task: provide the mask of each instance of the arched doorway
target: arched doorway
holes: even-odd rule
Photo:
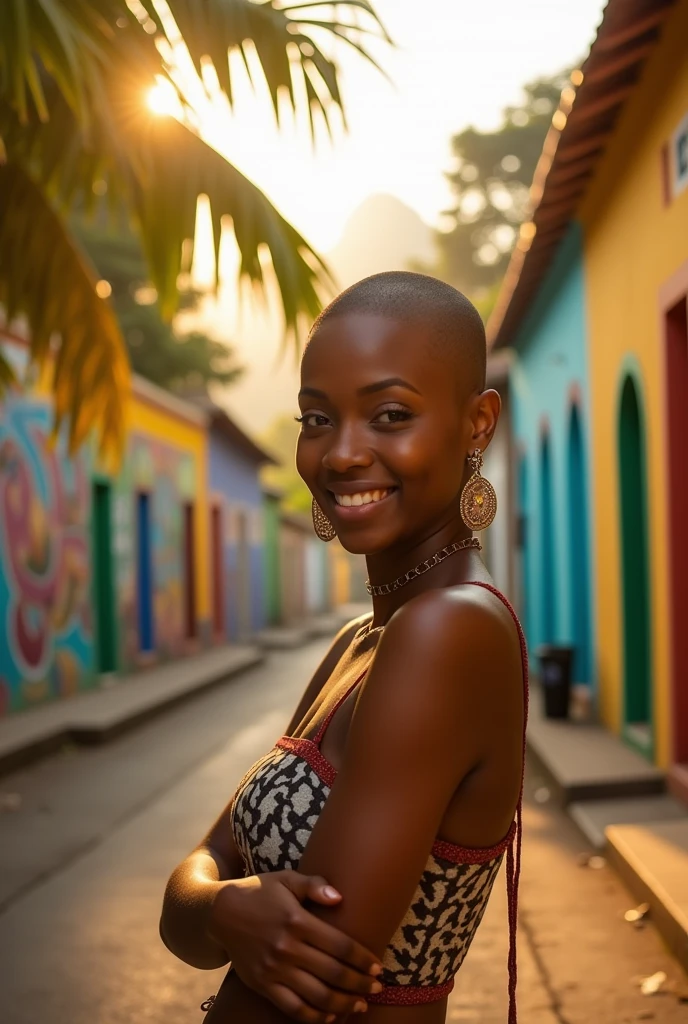
[[[571,626],[572,643],[574,647],[573,681],[587,683],[591,681],[590,602],[588,533],[587,481],[582,431],[578,406],[573,404],[570,418],[568,444],[569,543]]]
[[[645,754],[652,755],[652,703],[651,696],[647,503],[644,420],[640,398],[634,381],[629,374],[623,382],[619,414],[618,451],[619,466],[623,625],[624,724],[627,738]]]
[[[541,565],[540,593],[541,611],[540,619],[541,627],[541,643],[553,643],[556,638],[556,583],[554,541],[554,526],[551,455],[549,434],[545,433],[542,438],[540,455],[541,469],[540,475],[541,493]]]
[[[529,609],[531,590],[529,579],[529,486],[527,457],[524,453],[520,458],[518,473],[518,500],[516,582],[517,604],[519,615],[526,638],[531,641],[531,617]]]
[[[671,788],[683,801],[688,802],[688,686],[686,682],[686,666],[688,662],[688,546],[688,476],[686,472],[686,446],[688,439],[688,323],[688,291],[665,312],[667,419],[666,423],[669,458],[668,489],[669,554],[671,634],[672,710],[673,739],[671,756],[674,763],[671,768],[669,778]],[[688,289],[688,269],[680,286]]]

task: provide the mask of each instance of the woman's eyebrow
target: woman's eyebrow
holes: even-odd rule
[[[422,395],[420,391],[410,383],[398,377],[393,377],[361,387],[355,392],[360,396],[377,392],[392,387],[402,387],[412,391],[417,394]],[[303,386],[299,392],[298,397],[307,396],[327,400],[328,398],[327,393],[321,390],[307,386]]]
[[[412,391],[417,394],[421,395],[420,391],[410,383],[398,377],[393,377],[362,387],[357,390],[357,394],[362,395],[368,394],[383,390],[392,387],[402,387]]]

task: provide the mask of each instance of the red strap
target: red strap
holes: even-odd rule
[[[482,587],[495,595],[505,606],[510,613],[517,627],[521,649],[524,697],[523,747],[521,787],[516,812],[516,829],[514,837],[507,850],[507,888],[509,939],[508,969],[509,973],[509,1007],[508,1024],[517,1024],[516,988],[517,984],[517,926],[518,896],[521,867],[522,833],[522,810],[526,747],[526,730],[528,714],[529,687],[528,682],[528,658],[526,641],[521,625],[515,612],[507,598],[496,588],[490,584],[479,581],[468,581],[474,585]]]
[[[336,703],[330,711],[322,723],[313,739],[313,743],[319,747],[324,737],[325,733],[337,711],[362,680],[366,674],[367,670],[365,670],[346,691],[340,699]]]

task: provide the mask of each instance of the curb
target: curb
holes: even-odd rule
[[[644,862],[636,854],[633,848],[625,839],[623,827],[609,826],[606,831],[606,843],[605,854],[616,873],[634,897],[640,901],[648,903],[650,907],[650,918],[671,953],[681,965],[684,970],[688,973],[688,920],[684,912],[671,895],[657,880]]]
[[[104,744],[141,725],[162,713],[186,702],[216,686],[264,662],[267,654],[256,648],[242,663],[210,674],[197,683],[177,692],[173,692],[113,718],[110,722],[102,726],[93,724],[65,724],[25,742],[0,754],[0,777],[35,763],[59,751],[66,744],[75,744],[81,746],[94,746]],[[136,685],[135,679],[123,685]]]

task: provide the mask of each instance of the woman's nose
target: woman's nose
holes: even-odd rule
[[[325,468],[340,474],[356,467],[369,467],[372,463],[373,457],[360,432],[353,428],[340,428],[332,437],[332,442],[323,457],[322,463]]]

